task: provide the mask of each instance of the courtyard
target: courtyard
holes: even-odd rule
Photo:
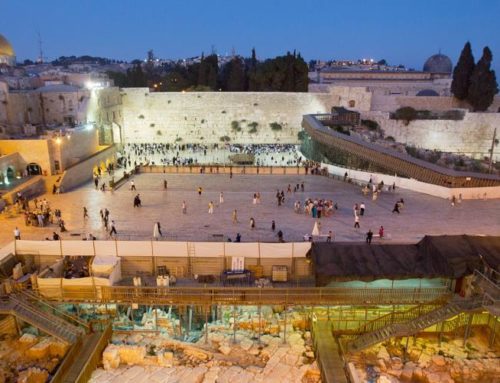
[[[315,221],[310,215],[294,213],[294,203],[299,200],[302,205],[307,198],[332,200],[339,205],[333,215],[321,219],[321,236],[314,238],[319,241],[325,241],[329,230],[333,231],[334,241],[364,241],[366,233],[370,228],[376,235],[380,226],[384,226],[385,238],[381,240],[375,236],[374,243],[382,241],[388,243],[414,243],[427,234],[438,235],[450,234],[497,235],[500,231],[500,200],[468,200],[451,207],[450,201],[401,189],[381,193],[376,201],[372,201],[371,195],[363,196],[360,186],[318,175],[247,175],[235,174],[232,179],[227,175],[205,174],[172,174],[150,173],[133,176],[137,191],[130,190],[130,184],[126,183],[114,191],[96,191],[92,182],[72,191],[61,194],[47,194],[38,198],[48,200],[52,210],[60,209],[68,231],[60,234],[62,239],[80,240],[90,233],[99,239],[109,239],[109,233],[104,228],[99,211],[106,208],[110,211],[110,222],[114,220],[119,240],[152,240],[154,223],[160,222],[163,235],[159,240],[200,241],[216,241],[233,239],[240,233],[242,242],[278,242],[277,231],[282,230],[285,242],[304,240],[304,234],[311,234]],[[0,245],[4,246],[12,240],[15,227],[19,227],[22,239],[38,240],[52,237],[53,232],[59,233],[59,228],[54,224],[44,227],[25,226],[23,214],[7,215],[3,212],[1,219]],[[354,228],[353,206],[364,202],[366,206],[365,214],[361,217],[359,230]],[[393,206],[400,198],[404,198],[404,207],[400,214],[392,213]],[[293,186],[304,182],[305,192],[287,192],[288,184]],[[285,203],[278,207],[276,196],[277,189],[285,191]],[[138,193],[143,205],[134,209],[133,200]],[[253,204],[253,194],[259,192],[261,196],[261,204]],[[83,220],[83,206],[87,207],[90,218]],[[213,214],[208,214],[208,205],[212,201],[215,207]],[[232,223],[232,213],[236,208],[238,223]],[[182,213],[182,202],[186,202],[187,214]],[[219,203],[219,193],[224,193],[224,203]],[[255,219],[255,229],[250,228],[250,218]],[[270,230],[273,219],[277,225],[275,231]],[[168,188],[164,191],[164,180],[168,181]],[[197,192],[198,186],[203,189],[201,196]]]

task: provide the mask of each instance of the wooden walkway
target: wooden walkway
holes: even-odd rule
[[[344,368],[344,363],[341,357],[339,346],[332,333],[330,323],[327,321],[318,321],[313,324],[313,335],[316,355],[321,372],[322,382],[327,383],[346,383],[348,382]]]

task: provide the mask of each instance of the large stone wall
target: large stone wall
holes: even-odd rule
[[[123,142],[219,143],[222,136],[229,136],[232,143],[297,143],[297,134],[301,129],[302,115],[310,113],[328,113],[332,106],[342,105],[348,107],[351,100],[356,101],[355,109],[369,110],[371,101],[370,93],[363,88],[349,88],[335,87],[328,93],[287,93],[221,92],[151,93],[145,88],[122,88]],[[271,122],[281,124],[282,129],[274,132],[270,127]],[[254,122],[258,124],[256,133],[250,133],[250,124]],[[232,128],[233,121],[237,122],[242,131],[237,132]]]
[[[384,131],[386,136],[392,136],[396,141],[417,147],[448,152],[461,153],[479,159],[489,157],[494,131],[497,127],[497,139],[500,139],[500,113],[466,113],[463,120],[456,121],[450,120],[415,120],[407,124],[403,121],[389,119],[389,113],[375,112],[363,113],[363,118],[377,121]],[[494,161],[500,161],[500,145],[495,145],[493,153]]]

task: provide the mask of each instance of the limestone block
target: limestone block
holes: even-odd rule
[[[118,346],[112,345],[108,345],[104,351],[103,354],[103,365],[105,370],[110,370],[118,368],[120,361]]]
[[[38,340],[37,336],[33,335],[34,334],[24,333],[18,340],[19,342],[25,345],[33,344],[37,342]]]
[[[245,351],[251,350],[249,349],[252,348],[253,344],[253,341],[247,338],[244,338],[240,343],[240,347]]]
[[[306,341],[311,340],[311,333],[310,331],[306,331],[304,334],[304,338]]]
[[[378,359],[377,361],[377,365],[380,369],[383,372],[387,371],[387,367],[386,363],[384,359]]]
[[[291,352],[295,353],[299,355],[302,355],[305,351],[305,347],[302,345],[292,345],[291,348]]]
[[[398,357],[394,357],[390,359],[390,364],[392,369],[396,370],[400,370],[403,368],[403,364],[401,359]]]
[[[43,383],[47,382],[49,375],[49,373],[45,370],[40,369],[35,367],[31,367],[19,373],[19,376],[17,382],[20,383]]]
[[[49,352],[50,356],[63,358],[68,350],[70,344],[66,343],[54,338],[50,338],[49,348]]]
[[[309,358],[314,359],[315,357],[314,352],[312,351],[306,351],[305,354],[306,357]]]
[[[377,354],[377,359],[383,359],[387,361],[388,360],[390,360],[390,356],[387,350],[384,346],[382,346]]]
[[[175,369],[173,368],[161,368],[149,376],[149,380],[150,382],[161,383],[165,383],[170,381],[170,377],[175,373]]]
[[[190,370],[189,373],[183,376],[182,378],[182,382],[185,383],[202,383],[203,379],[204,376],[207,371],[207,368],[203,366],[198,366]]]
[[[433,364],[439,367],[442,367],[446,365],[446,361],[444,357],[440,355],[433,355],[431,359],[432,364]]]
[[[50,343],[49,339],[46,338],[41,341],[30,348],[26,351],[26,355],[28,358],[35,359],[41,359],[47,357],[49,353],[50,349]]]
[[[118,347],[118,351],[120,358],[121,363],[131,365],[142,364],[146,355],[146,346],[141,346],[123,345]]]
[[[224,355],[229,355],[231,353],[232,349],[231,347],[226,344],[222,344],[218,349],[219,353],[220,352]]]
[[[203,383],[216,383],[217,381],[218,376],[221,370],[222,369],[218,366],[212,366],[205,374],[203,379],[202,382]]]
[[[424,376],[422,368],[418,367],[416,367],[413,372],[412,381],[417,382],[423,382],[424,380]]]
[[[159,352],[157,356],[157,362],[159,366],[166,367],[172,367],[173,365],[173,353],[171,352]]]

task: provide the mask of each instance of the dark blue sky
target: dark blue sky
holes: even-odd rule
[[[420,70],[426,58],[440,50],[455,62],[466,40],[471,40],[475,58],[479,59],[483,46],[488,45],[493,53],[495,70],[500,70],[500,0],[360,0],[356,1],[344,0],[183,0],[0,0],[2,19],[0,31],[13,45],[19,60],[38,57],[37,30],[42,36],[45,56],[51,59],[64,55],[79,55],[86,54],[126,60],[145,57],[146,51],[151,48],[159,58],[184,58],[211,51],[213,45],[219,54],[230,53],[233,47],[238,54],[249,56],[252,47],[256,47],[258,58],[266,58],[297,49],[307,59],[354,59],[366,57],[385,58],[390,64],[403,64]]]

